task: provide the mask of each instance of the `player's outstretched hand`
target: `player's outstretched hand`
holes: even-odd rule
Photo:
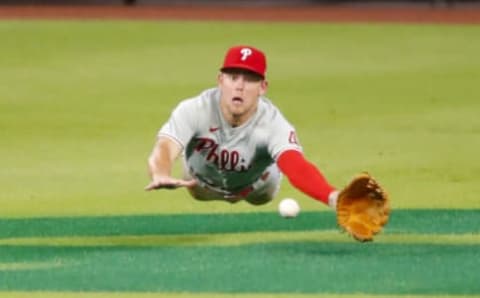
[[[155,177],[157,178],[153,178],[152,182],[148,184],[145,188],[146,191],[149,191],[157,189],[175,189],[181,187],[191,187],[195,186],[197,182],[194,180],[189,180],[177,179],[170,177]]]

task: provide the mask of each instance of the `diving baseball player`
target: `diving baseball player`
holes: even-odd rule
[[[264,96],[267,91],[268,83],[265,77],[266,69],[266,58],[263,52],[251,46],[235,46],[228,50],[217,78],[218,86],[204,91],[197,96],[183,101],[174,109],[170,118],[159,131],[157,140],[148,162],[151,181],[146,190],[168,188],[187,187],[192,196],[199,200],[225,200],[231,202],[243,200],[255,205],[264,204],[272,200],[278,190],[283,173],[295,187],[312,197],[334,207],[339,192],[329,184],[319,170],[311,163],[305,159],[294,128],[271,101]],[[179,157],[183,158],[184,170],[184,179],[178,179],[171,176],[171,171],[174,161]]]
[[[148,162],[152,181],[146,186],[146,190],[186,187],[195,199],[202,200],[224,200],[232,203],[244,200],[254,205],[264,204],[272,200],[278,190],[282,174],[284,174],[294,186],[311,197],[329,205],[336,210],[338,225],[354,238],[360,241],[372,241],[375,234],[379,233],[388,221],[390,213],[389,197],[376,180],[367,173],[362,173],[353,178],[351,182],[340,191],[331,186],[317,168],[305,159],[294,128],[265,95],[268,87],[265,77],[266,67],[266,56],[259,50],[250,46],[235,46],[228,50],[217,78],[218,86],[204,91],[197,96],[183,101],[174,109],[170,118],[159,131],[157,140]],[[181,156],[184,164],[184,179],[173,178],[171,172],[174,161]]]

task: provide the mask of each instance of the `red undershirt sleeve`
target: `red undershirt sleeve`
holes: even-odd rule
[[[328,198],[330,193],[336,189],[329,184],[325,177],[322,174],[315,166],[305,159],[301,152],[294,150],[288,150],[283,152],[282,152],[277,160],[277,164],[282,173],[286,175],[292,185],[301,191],[315,199],[321,201],[326,204],[328,204]]]

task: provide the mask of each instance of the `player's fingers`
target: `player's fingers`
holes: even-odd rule
[[[179,187],[192,187],[196,185],[197,183],[195,179],[190,180],[172,179],[168,179],[166,180],[158,181],[154,181],[145,187],[145,190],[150,191],[150,190],[159,189],[175,189]]]
[[[153,182],[151,183],[145,187],[145,190],[148,191],[165,188],[166,189],[174,189],[178,187],[179,187],[178,183],[163,183]]]
[[[155,186],[156,184],[152,182],[153,183],[148,184],[144,189],[144,190],[149,191],[154,190],[155,188]]]
[[[187,187],[192,187],[196,185],[197,183],[197,181],[193,179],[191,180],[179,180],[178,182],[178,186],[186,187],[189,188]]]

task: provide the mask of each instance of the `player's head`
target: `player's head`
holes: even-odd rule
[[[267,92],[268,83],[265,79],[266,62],[265,55],[259,50],[253,47],[247,46],[236,46],[229,49],[225,57],[221,72],[218,77],[218,84],[221,94],[221,107],[225,116],[234,118],[241,121],[248,119],[256,110],[259,97]]]
[[[266,70],[266,58],[264,53],[260,50],[254,47],[248,46],[244,46],[243,45],[231,47],[226,53],[221,71],[223,72],[235,70],[243,70],[247,72],[250,72],[259,76],[263,79],[265,78]]]

